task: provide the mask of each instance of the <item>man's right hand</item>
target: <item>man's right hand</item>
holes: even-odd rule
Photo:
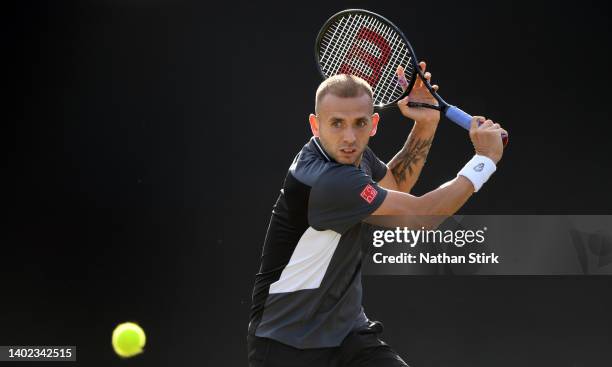
[[[508,134],[499,124],[480,116],[474,116],[471,121],[471,125],[469,133],[470,137],[475,149],[476,154],[485,156],[493,160],[497,165],[503,154],[503,150],[502,133]]]

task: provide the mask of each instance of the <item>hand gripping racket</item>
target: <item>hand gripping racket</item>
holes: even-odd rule
[[[455,106],[449,104],[441,98],[426,79],[419,65],[414,51],[403,33],[387,19],[370,11],[358,9],[348,9],[333,15],[320,30],[315,43],[315,56],[318,68],[324,79],[339,74],[351,74],[362,78],[368,82],[373,89],[374,107],[383,108],[396,103],[410,92],[419,75],[428,90],[438,102],[439,106],[417,102],[409,102],[410,107],[432,108],[441,111],[447,118],[469,131],[472,116]],[[396,75],[397,66],[403,66],[407,85],[402,86]],[[504,146],[508,141],[508,135],[502,134]]]

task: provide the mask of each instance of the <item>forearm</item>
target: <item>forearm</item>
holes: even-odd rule
[[[425,163],[428,154],[437,128],[437,123],[433,124],[421,124],[416,121],[403,147],[391,160],[387,165],[393,175],[399,191],[409,193],[416,182]]]
[[[438,188],[418,197],[398,191],[388,191],[387,198],[381,207],[373,214],[378,215],[430,216],[445,216],[452,215],[461,208],[474,192],[474,186],[466,177],[458,176],[456,178],[444,184]]]
[[[427,193],[419,197],[422,213],[429,215],[436,215],[449,216],[455,214],[466,202],[470,198],[474,192],[474,186],[470,180],[463,176],[457,176],[456,178],[444,184],[438,188]]]

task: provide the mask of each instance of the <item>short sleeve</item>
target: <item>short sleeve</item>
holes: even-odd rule
[[[384,178],[387,172],[387,167],[385,163],[381,161],[369,147],[367,147],[364,153],[364,157],[370,167],[372,174],[372,179],[376,182],[378,182]]]
[[[311,188],[308,207],[308,219],[310,226],[317,230],[333,230],[339,233],[343,233],[351,227],[371,215],[382,203],[386,197],[387,191],[379,186],[363,171],[353,166],[345,165],[336,165],[323,172]]]

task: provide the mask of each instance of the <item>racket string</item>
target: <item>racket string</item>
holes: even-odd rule
[[[368,33],[371,29],[375,20],[370,18],[367,22],[356,28],[356,34],[353,38],[352,42],[346,42],[350,44],[348,52],[351,55],[345,55],[341,64],[337,72],[346,72],[342,68],[346,65],[352,69],[357,69],[361,77],[368,81],[370,85],[374,88],[377,84],[380,72],[375,69],[380,64],[379,60],[372,57],[371,49],[375,45],[380,48],[380,57],[387,57],[389,50],[385,53],[380,45],[376,44],[376,40],[367,37],[372,37],[373,33]],[[355,42],[357,36],[359,41]],[[379,34],[375,33],[378,38]]]
[[[378,94],[378,92],[381,88],[382,83],[378,82],[374,87],[373,85],[374,89],[373,93],[376,97],[374,102],[377,104],[384,103],[379,97],[381,97],[379,92]],[[385,28],[383,34],[381,34],[382,38],[386,41],[387,37],[386,37],[390,31],[390,29],[379,23],[378,22],[377,29],[378,30],[384,30],[380,28]],[[381,70],[381,77],[384,76],[386,69],[388,65],[382,65],[381,69],[385,69],[385,70]],[[393,50],[392,47],[391,50]],[[384,78],[383,81],[384,83]]]
[[[327,72],[328,76],[334,75],[338,74],[338,71],[345,60],[348,52],[350,48],[357,32],[363,25],[363,17],[359,14],[359,18],[354,21],[349,27],[350,28],[345,28],[339,37],[338,46],[333,48],[337,51],[331,59],[331,63],[328,68]],[[343,38],[341,37],[345,34],[347,35]]]
[[[397,60],[393,59],[390,65],[396,69],[389,71],[392,75],[387,80],[387,84],[385,89],[385,98],[387,90],[389,92],[389,96],[385,103],[387,103],[399,97],[405,92],[397,80],[396,67],[395,65],[401,65],[404,69],[404,76],[409,84],[410,84],[414,76],[413,69],[411,64],[412,56],[406,54],[409,52],[398,35],[394,32],[394,43],[401,48],[396,54]],[[393,86],[390,83],[395,82]]]
[[[332,52],[331,61],[328,70],[329,76],[337,74],[341,64],[350,46],[349,40],[352,40],[358,28],[357,27],[361,24],[363,16],[360,14],[354,17],[354,21],[351,23],[350,15],[347,21],[347,24],[339,35],[339,39],[337,47],[334,46],[334,52]]]
[[[360,77],[362,77],[368,81],[372,88],[376,88],[380,76],[374,75],[375,69],[365,61],[364,62],[364,57],[377,64],[377,60],[375,61],[364,52],[365,46],[369,46],[368,51],[373,47],[371,46],[372,42],[368,42],[368,37],[362,37],[355,43],[355,35],[345,43],[350,44],[351,49],[355,49],[363,57],[351,57],[347,59],[347,55],[344,55],[342,65],[346,64],[357,70]],[[364,22],[357,27],[355,33],[358,33],[366,29],[371,30],[374,26],[376,21],[373,17],[368,17],[367,22]],[[375,98],[374,103],[377,103],[378,94],[373,91]],[[377,44],[376,43],[376,47],[382,47]],[[374,65],[375,67],[380,65]]]
[[[391,86],[391,82],[396,80],[396,67],[397,62],[401,60],[400,52],[396,51],[395,42],[398,35],[389,28],[385,26],[387,29],[386,35],[390,33],[393,35],[392,43],[391,47],[393,51],[393,56],[389,62],[385,67],[389,76],[383,79],[379,85],[382,92],[381,103],[386,104],[393,100],[394,91],[398,91],[399,95],[404,92],[397,82],[394,86]],[[385,37],[385,40],[389,41],[389,38]],[[389,94],[389,98],[387,98],[387,94]],[[397,90],[399,85],[399,91]]]
[[[385,67],[387,76],[378,84],[382,94],[381,99],[381,103],[386,104],[401,96],[403,94],[403,90],[397,81],[397,65],[401,65],[405,70],[409,70],[409,73],[404,75],[409,83],[413,77],[412,72],[412,66],[409,67],[411,58],[409,56],[405,63],[403,59],[407,50],[398,34],[389,27],[383,23],[380,24],[386,29],[384,36],[384,39],[391,44],[391,48],[394,52],[392,57]]]
[[[343,36],[348,27],[350,27],[351,22],[350,22],[353,15],[351,15],[347,18],[344,18],[340,21],[346,20],[344,27],[343,27],[338,36],[338,40],[336,44],[333,43],[333,37],[330,41],[330,46],[332,46],[332,52],[330,52],[330,56],[329,58],[331,61],[333,66],[334,60],[334,58],[339,58],[340,56],[339,51],[341,47],[342,49],[342,42]],[[332,75],[336,74],[334,69],[330,70],[331,74]],[[361,15],[357,15],[356,17]]]
[[[372,74],[373,70],[364,63],[362,57],[355,57],[355,53],[363,56],[363,51],[366,40],[363,36],[357,43],[355,40],[361,30],[366,29],[371,26],[373,20],[369,17],[364,17],[364,19],[360,19],[360,23],[356,23],[351,31],[352,35],[345,43],[345,48],[343,56],[339,58],[334,71],[336,73],[341,73],[345,70],[341,70],[345,65],[357,70],[362,78],[366,79],[371,84],[375,84],[372,79],[368,78],[367,76]],[[347,58],[349,53],[353,53],[352,57]],[[353,61],[357,62],[357,64],[351,62]]]
[[[325,58],[329,49],[329,47],[333,42],[333,40],[339,28],[341,23],[346,19],[344,18],[339,21],[335,23],[334,24],[330,29],[330,31],[333,27],[333,33],[330,37],[328,32],[323,37],[322,43],[321,44],[321,48],[325,47],[322,53],[321,54],[321,63],[325,63]]]

